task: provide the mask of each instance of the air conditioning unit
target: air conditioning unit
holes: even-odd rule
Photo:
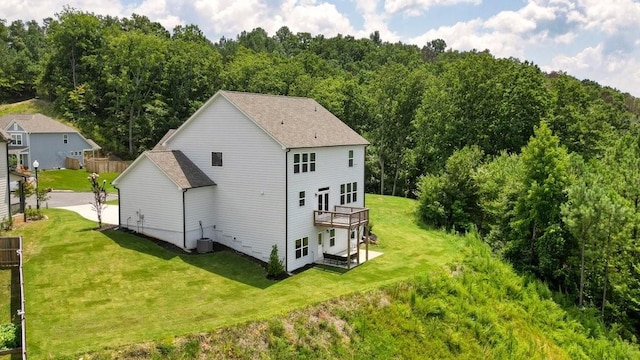
[[[197,252],[200,253],[205,253],[212,252],[213,250],[213,240],[208,238],[197,239]]]

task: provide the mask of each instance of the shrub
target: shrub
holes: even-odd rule
[[[39,220],[43,218],[43,216],[41,212],[37,209],[35,209],[30,206],[26,209],[25,210],[25,214],[28,220]]]
[[[12,229],[14,224],[13,217],[9,216],[10,217],[3,217],[2,221],[0,224],[1,230],[4,231],[8,231]]]
[[[283,262],[278,256],[278,250],[277,245],[274,244],[271,251],[267,268],[267,277],[271,279],[275,279],[279,278],[283,275],[285,271]]]
[[[0,325],[0,349],[10,349],[15,348],[20,346],[20,328],[12,323],[5,323]]]

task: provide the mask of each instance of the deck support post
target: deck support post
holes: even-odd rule
[[[360,264],[360,242],[361,238],[360,225],[358,225],[357,228],[356,240],[357,252],[357,262],[359,266]]]
[[[347,269],[350,269],[351,261],[351,255],[350,242],[351,226],[349,226],[348,229],[346,236],[347,242]]]
[[[364,226],[365,226],[364,233],[365,231],[365,245],[366,257],[366,261],[370,260],[369,259],[369,231],[368,218],[367,221]]]

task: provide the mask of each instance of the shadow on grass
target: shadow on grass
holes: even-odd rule
[[[216,275],[257,288],[265,289],[272,285],[277,283],[277,281],[267,280],[264,268],[255,261],[253,261],[232,251],[227,250],[217,251],[207,254],[196,254],[186,253],[182,250],[176,247],[173,250],[173,245],[157,240],[153,240],[149,238],[135,234],[117,230],[107,230],[102,233],[121,247],[154,256],[160,259],[167,261],[178,257],[185,263],[204,270]]]
[[[341,274],[346,274],[351,269],[348,269],[336,266],[332,266],[324,264],[316,264],[314,267],[315,269],[323,271],[343,275]],[[352,269],[355,268],[354,266]]]

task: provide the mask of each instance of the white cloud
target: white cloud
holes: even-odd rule
[[[263,1],[259,0],[233,1],[217,0],[197,0],[193,2],[193,8],[197,11],[197,15],[204,21],[204,29],[211,29],[214,33],[231,34],[237,34],[245,30],[249,31],[258,26],[260,20],[266,18],[267,6]]]
[[[288,25],[293,32],[308,32],[314,34],[323,34],[326,36],[334,36],[338,34],[352,34],[355,32],[347,16],[339,12],[335,5],[327,2],[305,1],[288,0],[283,2],[280,8],[280,15],[273,17],[275,21],[267,21],[269,32],[273,33],[282,26]]]
[[[409,42],[417,44],[421,46],[432,40],[439,38],[444,39],[447,43],[447,47],[459,50],[470,50],[475,49],[481,51],[489,49],[492,54],[499,57],[524,57],[524,46],[522,38],[516,34],[508,32],[494,31],[487,32],[484,21],[480,19],[475,19],[467,22],[459,22],[451,26],[444,26],[437,29],[431,30],[415,38],[409,39]]]
[[[610,0],[606,1],[598,0],[580,0],[575,7],[568,12],[568,19],[572,22],[580,25],[587,29],[591,29],[605,32],[607,34],[612,34],[624,29],[637,29],[638,18],[640,20],[640,2],[632,0]]]
[[[464,3],[468,3],[478,5],[483,1],[481,0],[385,0],[384,8],[387,13],[392,14],[401,12],[409,16],[416,16],[420,15],[433,6],[449,6]]]
[[[82,11],[93,13],[97,15],[109,15],[117,17],[130,17],[132,13],[147,16],[151,21],[155,21],[160,23],[170,31],[173,27],[184,22],[181,18],[172,13],[172,9],[176,7],[178,2],[182,2],[182,0],[144,0],[139,5],[127,6],[119,1],[87,0],[52,0],[48,1],[30,0],[5,0],[0,3],[0,18],[7,19],[9,23],[15,19],[40,21],[45,17],[55,17],[55,14],[61,12],[65,6]]]
[[[171,31],[175,26],[184,24],[184,21],[180,19],[180,17],[173,15],[168,9],[167,0],[144,0],[141,4],[135,7],[130,12],[146,16],[152,21],[158,22],[163,25],[166,29]],[[168,6],[173,7],[173,3]]]
[[[217,34],[222,34],[228,36],[233,36],[243,31],[250,31],[255,28],[261,27],[270,34],[274,34],[281,26],[288,26],[292,32],[308,32],[312,34],[323,34],[327,36],[334,36],[338,34],[351,34],[355,32],[347,16],[340,13],[334,5],[328,2],[320,2],[309,0],[283,0],[278,8],[271,7],[263,0],[252,0],[231,2],[220,0],[196,0],[193,5],[199,17],[205,25],[203,29],[207,29]]]
[[[123,16],[124,7],[119,1],[109,2],[97,0],[52,0],[48,1],[30,0],[5,0],[0,2],[0,18],[6,19],[9,22],[19,19],[27,21],[32,20],[40,21],[44,18],[49,17],[54,17],[55,14],[61,12],[66,5],[76,9],[102,15]]]
[[[520,13],[512,11],[504,11],[487,20],[484,24],[484,26],[497,31],[507,31],[511,32],[522,33],[536,29],[536,22],[530,19],[526,19]]]
[[[375,31],[379,31],[380,34],[383,41],[394,42],[400,40],[399,35],[388,28],[388,16],[384,13],[378,10],[379,1],[363,0],[356,0],[356,8],[362,15],[364,22],[363,28],[358,32],[357,37],[366,37]]]
[[[630,56],[620,53],[604,54],[605,45],[601,43],[593,47],[588,47],[572,56],[564,55],[558,55],[553,58],[550,65],[542,66],[543,70],[549,72],[555,70],[561,70],[578,78],[585,79],[591,79],[599,82],[600,84],[610,86],[635,95],[640,94],[640,62],[637,56]]]
[[[549,70],[561,70],[569,72],[569,68],[574,71],[587,69],[594,67],[598,67],[602,66],[603,56],[602,52],[603,48],[603,44],[599,44],[595,47],[587,47],[574,56],[560,55],[553,57],[551,66],[544,66]]]

